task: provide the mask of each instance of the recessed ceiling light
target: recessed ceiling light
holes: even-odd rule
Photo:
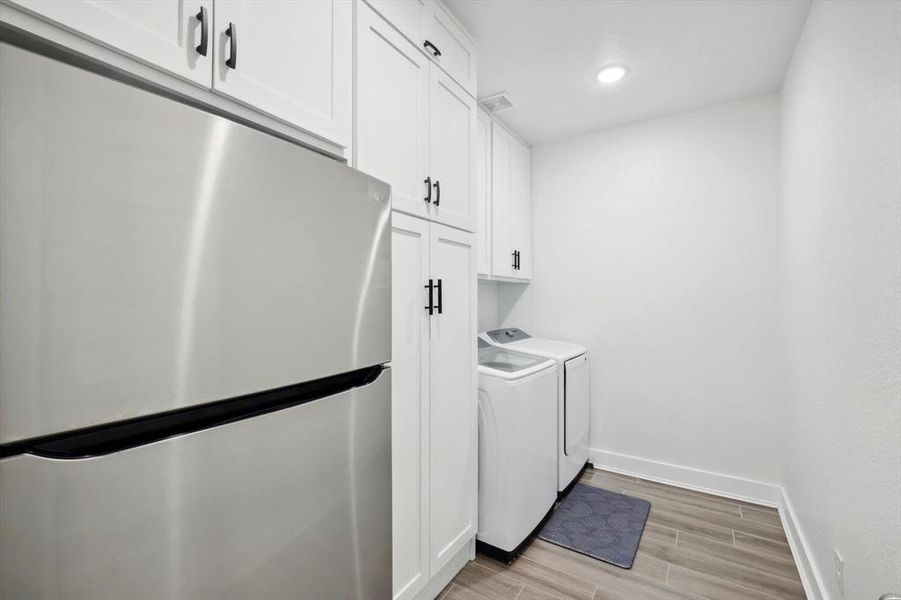
[[[597,77],[598,82],[605,84],[610,84],[615,83],[623,79],[627,73],[627,68],[622,65],[609,65],[604,67],[598,72]]]

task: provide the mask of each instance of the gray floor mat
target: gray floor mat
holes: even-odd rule
[[[626,569],[631,568],[651,506],[648,501],[582,484],[577,483],[557,508],[539,534],[541,539]]]

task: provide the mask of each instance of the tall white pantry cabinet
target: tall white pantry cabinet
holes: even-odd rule
[[[476,152],[475,50],[472,41],[440,4],[429,1],[371,0],[357,3],[354,166],[392,185],[392,248],[393,390],[392,399],[393,585],[396,600],[434,596],[470,557],[477,528],[477,406],[476,345],[477,301],[475,164]]]
[[[469,559],[468,549],[477,530],[477,419],[475,363],[476,293],[475,256],[472,234],[400,213],[394,213],[392,228],[392,305],[393,333],[392,356],[393,383],[392,426],[393,555],[395,598],[419,598],[420,592],[456,558]]]

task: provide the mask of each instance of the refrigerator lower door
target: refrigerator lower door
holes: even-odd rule
[[[383,371],[373,383],[300,405],[114,453],[87,459],[57,460],[25,454],[0,460],[0,598],[301,598],[324,599],[391,598],[390,369]]]

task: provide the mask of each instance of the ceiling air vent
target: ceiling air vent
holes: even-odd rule
[[[478,103],[490,113],[498,113],[513,108],[514,103],[511,97],[505,92],[501,92],[496,94],[479,99]]]

